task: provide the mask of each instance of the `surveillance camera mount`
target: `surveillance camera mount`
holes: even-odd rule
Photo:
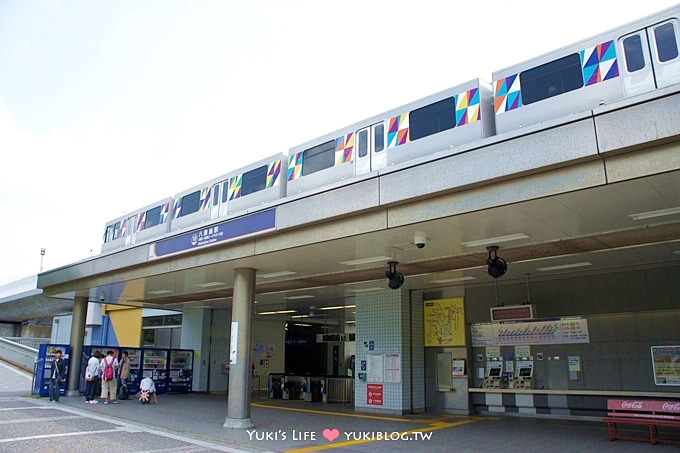
[[[487,261],[488,271],[489,275],[496,279],[504,275],[507,271],[508,266],[506,261],[502,258],[497,256],[497,252],[500,247],[493,245],[495,246],[488,246],[487,248],[489,255]],[[493,257],[491,256],[493,251]]]

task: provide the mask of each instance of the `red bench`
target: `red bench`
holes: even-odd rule
[[[607,401],[608,416],[602,419],[607,423],[609,440],[623,439],[630,440],[647,440],[638,437],[619,435],[618,424],[633,425],[643,425],[648,427],[649,433],[649,439],[651,443],[664,442],[680,444],[680,441],[667,439],[659,439],[658,426],[680,427],[680,401],[668,401],[629,399],[625,400],[611,399]]]

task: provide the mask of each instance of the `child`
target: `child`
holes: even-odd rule
[[[152,378],[146,377],[141,380],[140,386],[140,392],[139,401],[143,404],[149,403],[150,397],[153,396],[154,404],[158,404],[156,393],[155,384]]]

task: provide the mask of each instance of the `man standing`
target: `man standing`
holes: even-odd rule
[[[55,357],[51,365],[49,389],[49,402],[59,402],[60,394],[60,385],[64,382],[66,373],[65,362],[62,356],[61,350],[56,350]]]
[[[100,362],[97,356],[97,352],[95,351],[90,358],[88,362],[85,374],[86,383],[85,396],[85,402],[91,404],[95,404],[99,402],[95,398],[96,390],[99,379],[99,366]]]
[[[119,364],[118,381],[116,391],[116,396],[120,395],[120,388],[124,386],[127,390],[127,380],[129,376],[130,372],[130,362],[128,352],[124,351],[122,354]],[[127,396],[124,396],[123,399],[127,398]],[[124,394],[127,395],[127,393]]]

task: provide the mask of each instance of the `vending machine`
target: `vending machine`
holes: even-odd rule
[[[491,389],[498,389],[502,388],[503,361],[499,359],[497,360],[489,360],[487,363],[486,372],[484,382],[484,388]]]
[[[168,375],[169,375],[168,381],[168,392],[175,392],[186,393],[192,391],[193,354],[193,350],[170,350],[170,359]]]
[[[41,344],[39,346],[34,385],[33,390],[33,395],[45,396],[49,395],[50,374],[52,365],[56,355],[56,350],[61,350],[66,369],[66,375],[63,376],[62,384],[60,384],[60,394],[64,395],[66,391],[66,387],[68,380],[68,371],[70,360],[70,345],[50,344]]]
[[[154,381],[157,393],[161,394],[168,392],[168,377],[167,373],[168,369],[168,360],[169,350],[165,349],[147,349],[143,349],[142,374],[142,378],[151,377]]]
[[[515,367],[515,375],[513,383],[513,389],[527,390],[533,388],[533,360],[528,359],[526,360],[517,360]]]
[[[130,373],[127,380],[128,392],[129,396],[135,394],[139,391],[139,387],[142,377],[142,349],[134,348],[121,348],[121,351],[127,351],[130,362]]]

